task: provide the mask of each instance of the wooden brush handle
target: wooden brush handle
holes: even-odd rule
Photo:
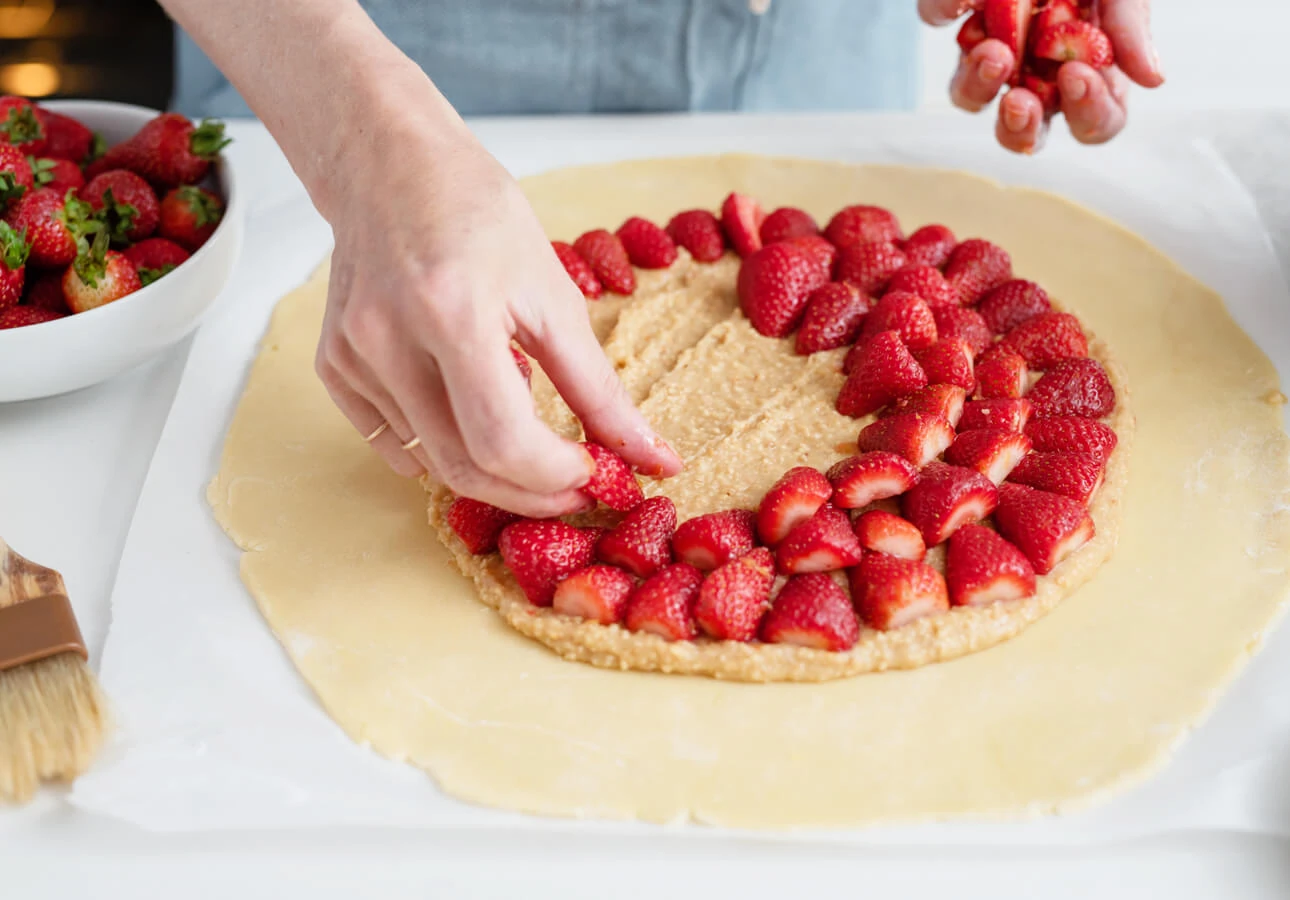
[[[85,659],[88,655],[60,574],[54,570],[35,564],[18,554],[0,538],[0,671],[67,652],[73,652]]]
[[[0,537],[0,608],[51,595],[66,595],[66,590],[62,576],[57,571],[36,564],[19,555]]]

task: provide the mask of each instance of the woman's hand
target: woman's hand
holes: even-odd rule
[[[1058,74],[1063,113],[1073,136],[1082,143],[1095,144],[1109,141],[1123,129],[1127,120],[1127,99],[1131,81],[1148,88],[1158,87],[1165,81],[1149,34],[1150,0],[1098,0],[1101,26],[1111,39],[1117,65],[1101,71],[1079,62],[1064,63]],[[1008,46],[998,40],[987,40],[962,57],[950,87],[954,104],[974,113],[989,105],[1007,83],[1017,62]],[[1049,126],[1040,99],[1028,89],[1010,88],[1000,102],[996,134],[1001,145],[1016,152],[1030,153],[1041,147]],[[920,15],[931,25],[945,25],[982,4],[982,0],[919,0]]]

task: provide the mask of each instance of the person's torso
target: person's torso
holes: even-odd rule
[[[918,88],[918,31],[914,0],[773,0],[763,14],[754,13],[746,0],[450,0],[363,0],[363,5],[383,32],[428,73],[463,115],[724,110],[845,109],[904,108],[914,105]],[[189,115],[247,116],[246,105],[186,37],[180,35],[175,106]]]

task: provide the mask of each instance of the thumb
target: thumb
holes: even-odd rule
[[[1164,78],[1150,32],[1150,0],[1104,0],[1102,12],[1102,26],[1112,41],[1117,64],[1133,81],[1145,87],[1154,88],[1163,84]]]

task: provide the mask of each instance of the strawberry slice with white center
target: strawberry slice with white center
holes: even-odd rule
[[[957,427],[964,410],[967,392],[960,386],[949,384],[931,384],[897,400],[880,415],[883,417],[905,413],[921,413],[940,417],[949,422],[952,427]]]
[[[697,633],[694,611],[704,574],[689,564],[677,563],[660,570],[635,589],[629,598],[623,624],[631,631],[651,633],[670,641],[693,640]]]
[[[1030,281],[1015,279],[1003,284],[986,294],[977,308],[987,326],[995,334],[1003,334],[1031,318],[1051,311],[1051,304],[1047,292],[1039,285]]]
[[[836,571],[856,565],[862,557],[863,549],[845,512],[825,504],[809,519],[796,526],[776,548],[776,561],[779,572],[790,574],[798,574]]]
[[[902,413],[875,421],[860,432],[857,443],[858,449],[863,452],[882,450],[898,454],[919,468],[934,460],[948,448],[954,439],[954,428],[943,418],[918,413]]]
[[[977,382],[977,395],[984,399],[1009,398],[1019,398],[1025,393],[1027,384],[1027,364],[1022,356],[1007,346],[995,345],[980,356],[975,365],[975,375]]]
[[[975,380],[973,360],[974,353],[966,341],[959,338],[949,337],[921,351],[914,351],[915,357],[922,367],[930,383],[937,384],[955,385],[970,393],[975,387]]]
[[[672,561],[671,541],[676,530],[677,516],[673,502],[668,497],[655,497],[643,501],[627,514],[620,523],[599,539],[595,553],[601,561],[624,569],[644,579]]]
[[[580,490],[590,497],[604,503],[609,508],[620,511],[631,510],[644,500],[643,493],[630,467],[622,457],[602,445],[585,441],[582,445],[595,462],[595,470],[590,479]]]
[[[852,603],[844,590],[827,574],[808,574],[790,578],[779,593],[761,625],[760,638],[767,643],[787,644],[832,652],[843,652],[853,648],[859,637],[859,624]]]
[[[968,401],[964,407],[962,417],[956,426],[959,432],[988,428],[993,428],[1021,432],[1025,430],[1033,414],[1033,407],[1029,400],[1022,398],[995,398]]]
[[[704,571],[713,570],[751,551],[755,545],[754,527],[756,516],[753,512],[745,510],[728,510],[703,515],[687,520],[677,528],[672,544],[675,556],[678,560]]]
[[[1000,534],[1019,548],[1031,562],[1038,574],[1048,574],[1064,560],[1090,541],[1095,535],[1094,523],[1086,508],[1070,498],[1006,481],[999,489],[999,505],[995,512],[995,520]]]
[[[889,211],[877,206],[855,205],[844,208],[834,215],[825,228],[824,236],[837,247],[873,243],[894,242],[903,239],[903,232],[897,218]]]
[[[911,264],[930,266],[939,269],[945,265],[958,242],[952,230],[942,224],[930,224],[917,229],[901,246]],[[930,305],[935,305],[930,297],[923,296]],[[946,302],[958,303],[957,297]]]
[[[966,341],[971,348],[974,358],[981,355],[992,344],[992,335],[978,311],[966,307],[946,305],[932,308],[940,339],[957,338]]]
[[[1018,67],[1024,54],[1033,10],[1033,0],[985,0],[983,11],[985,31],[988,37],[1002,41],[1012,52]]]
[[[832,501],[835,506],[845,509],[862,508],[878,500],[899,496],[912,487],[918,481],[918,471],[907,459],[892,452],[877,451],[850,457],[839,462],[829,469],[827,476],[834,489]]]
[[[957,307],[960,301],[957,291],[949,285],[938,268],[928,264],[909,264],[899,270],[892,276],[887,289],[888,293],[911,293],[918,296],[932,309],[948,306]],[[910,248],[913,238],[906,242],[906,256],[913,252]]]
[[[1091,454],[1104,462],[1108,459],[1118,443],[1118,438],[1114,430],[1108,426],[1092,419],[1078,416],[1057,416],[1029,422],[1025,427],[1025,432],[1031,439],[1035,450],[1043,452],[1078,452]]]
[[[903,559],[922,560],[926,554],[926,545],[918,528],[904,518],[884,510],[870,510],[859,517],[854,524],[854,531],[864,550],[885,554]]]
[[[1109,415],[1115,407],[1115,391],[1103,366],[1094,359],[1076,359],[1059,363],[1036,383],[1027,396],[1034,408],[1036,417],[1041,419],[1056,416],[1078,416],[1094,419]]]
[[[552,606],[559,614],[586,619],[604,625],[614,624],[620,621],[626,609],[629,597],[635,587],[635,582],[629,573],[614,566],[602,565],[592,565],[575,572],[563,580],[555,589]]]
[[[593,563],[595,543],[600,535],[599,531],[580,529],[557,520],[521,520],[504,527],[498,539],[498,546],[504,562],[528,600],[536,606],[550,606],[557,584],[572,573]]]
[[[921,470],[919,483],[902,497],[902,515],[919,529],[927,546],[934,546],[946,540],[963,525],[983,520],[993,512],[998,502],[998,489],[988,478],[974,470],[933,461]]]
[[[739,558],[726,564],[708,574],[702,583],[695,606],[695,618],[700,629],[706,634],[718,640],[749,641],[755,637],[761,620],[769,603],[770,591],[774,581],[774,560],[769,550],[760,547]]]
[[[882,332],[894,330],[909,350],[916,353],[934,345],[938,338],[935,320],[930,308],[917,294],[891,291],[885,294],[873,307],[863,321],[862,340],[866,340]]]
[[[1088,345],[1079,320],[1071,314],[1059,312],[1046,312],[1026,319],[1008,332],[1001,341],[1002,345],[1014,350],[1026,360],[1030,368],[1041,370],[1050,369],[1065,360],[1082,358],[1088,356]]]
[[[473,555],[482,555],[494,552],[497,548],[498,536],[506,526],[520,519],[518,515],[483,502],[460,496],[452,502],[445,515],[446,522]]]
[[[850,282],[866,294],[877,296],[885,292],[894,274],[909,263],[907,258],[896,244],[888,242],[869,243],[840,245],[835,274],[836,280]]]
[[[1031,448],[1031,441],[1021,433],[1004,429],[986,428],[961,432],[945,453],[945,461],[952,465],[972,469],[986,476],[996,485],[1003,482],[1022,461]]]
[[[819,287],[809,295],[796,339],[796,352],[801,356],[845,346],[855,340],[870,308],[869,298],[862,294],[852,285],[842,282],[833,282]]]
[[[853,603],[865,623],[878,630],[897,629],[924,617],[948,611],[949,605],[946,583],[941,574],[924,562],[899,558],[878,553],[867,554],[859,565],[848,572]]]
[[[1036,34],[1032,53],[1037,58],[1062,62],[1080,62],[1097,69],[1111,68],[1115,60],[1113,47],[1109,37],[1103,30],[1089,22],[1075,20],[1054,25]]]
[[[922,368],[895,331],[885,331],[857,344],[844,360],[844,367],[849,373],[836,402],[836,409],[841,414],[858,418],[877,411],[890,402],[927,385],[927,378]]]
[[[984,294],[1013,277],[1010,255],[999,246],[982,239],[967,239],[955,248],[946,265],[944,272],[946,280],[958,291],[962,305],[972,306],[976,304]]]
[[[815,257],[801,247],[787,241],[764,247],[745,258],[738,274],[737,289],[742,311],[756,330],[763,335],[777,338],[787,336],[801,322],[810,294],[828,280],[827,274],[821,270]]]
[[[1093,454],[1076,452],[1037,452],[1030,454],[1014,469],[1009,477],[1010,481],[1071,498],[1086,506],[1103,483],[1105,462]]]
[[[994,531],[979,525],[965,525],[950,538],[947,552],[945,577],[951,603],[956,606],[984,606],[999,602],[1016,601],[1032,596],[1036,588],[1036,576],[1033,566],[1017,548]]]
[[[731,193],[724,201],[721,208],[721,223],[730,244],[740,256],[746,257],[762,248],[760,229],[765,219],[765,213],[756,199],[741,194]]]
[[[809,467],[797,467],[790,470],[773,485],[764,496],[759,507],[756,520],[756,531],[762,543],[773,547],[786,538],[795,527],[813,516],[833,495],[833,486],[825,476],[817,470]]]

